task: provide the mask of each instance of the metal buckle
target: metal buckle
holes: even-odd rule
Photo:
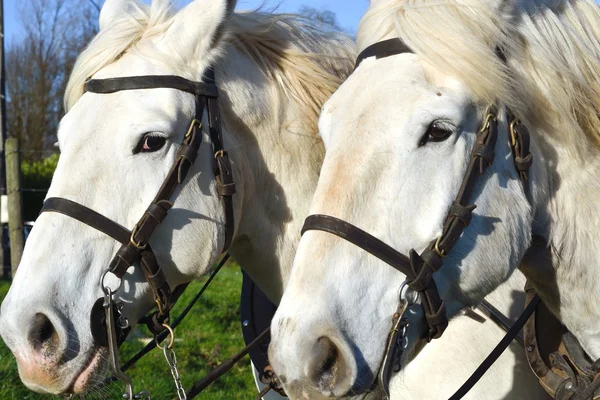
[[[214,155],[214,157],[215,159],[220,158],[224,158],[226,155],[227,154],[225,150],[218,150]]]
[[[511,140],[511,144],[514,148],[518,148],[517,135],[515,130],[516,126],[520,124],[521,123],[517,118],[510,123],[509,129]]]
[[[145,250],[147,246],[147,242],[146,244],[142,244],[140,240],[140,242],[136,242],[135,239],[135,235],[137,234],[138,228],[138,226],[137,223],[132,231],[130,238],[130,244],[134,246],[136,249],[141,250]]]
[[[491,121],[496,119],[496,116],[489,111],[489,107],[484,121],[484,123],[481,129],[480,128],[480,133],[484,133],[487,129],[489,129]]]
[[[438,256],[442,258],[446,258],[447,255],[445,251],[439,248],[439,245],[442,239],[442,236],[440,236],[436,241],[436,242],[434,246],[434,250]]]
[[[166,313],[164,313],[164,309],[163,305],[161,301],[157,296],[155,299],[155,302],[157,306],[158,311],[160,316],[162,316]]]
[[[190,138],[193,131],[194,126],[197,124],[199,128],[202,128],[202,122],[194,118],[191,122],[190,125],[190,126],[185,136],[184,135],[184,139],[188,139]]]

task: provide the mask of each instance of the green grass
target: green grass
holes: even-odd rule
[[[204,295],[177,330],[175,348],[184,387],[189,388],[193,382],[202,377],[212,368],[244,347],[239,319],[239,299],[242,277],[238,266],[227,266],[222,270]],[[148,390],[154,400],[173,399],[175,395],[174,384],[167,364],[161,350],[155,350],[137,363],[128,373],[133,380],[135,390]],[[199,396],[198,399],[245,399],[254,398],[256,391],[247,357]],[[38,395],[25,388],[19,379],[15,360],[4,344],[0,340],[0,400],[18,399],[20,400],[61,398],[45,395]],[[179,301],[172,315],[177,316],[205,281],[193,282]],[[83,398],[121,399],[122,390],[120,385],[114,384],[94,396],[86,396]],[[143,343],[138,339],[127,340],[121,350],[121,359],[124,360],[143,347]],[[7,281],[0,281],[0,301],[6,295],[9,285]],[[152,338],[145,327],[138,330],[143,338]]]

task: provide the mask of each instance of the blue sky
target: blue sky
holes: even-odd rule
[[[365,11],[368,5],[368,0],[330,0],[326,1],[320,0],[238,0],[238,9],[252,9],[263,5],[269,9],[276,7],[278,11],[285,12],[294,12],[304,5],[312,7],[320,10],[324,9],[332,11],[336,13],[340,25],[344,28],[350,31],[355,31],[358,25],[360,18]],[[21,33],[21,20],[17,5],[25,0],[4,0],[5,14],[5,36],[8,42],[18,37]]]

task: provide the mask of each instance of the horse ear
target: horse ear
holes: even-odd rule
[[[131,8],[137,5],[137,0],[106,0],[101,10],[99,17],[99,26],[100,30],[106,29],[105,28],[118,17],[128,13]]]
[[[209,51],[215,46],[223,31],[223,27],[236,5],[236,0],[194,0],[189,4],[178,12],[173,18],[173,22],[165,36],[162,42],[168,45],[170,43],[175,45],[177,50],[192,56],[199,56]]]

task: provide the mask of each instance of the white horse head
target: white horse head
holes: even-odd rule
[[[67,198],[88,207],[131,229],[158,191],[176,157],[179,146],[194,114],[194,96],[172,89],[131,90],[108,94],[84,93],[84,82],[91,77],[96,79],[148,75],[177,75],[199,82],[209,66],[214,67],[219,88],[225,146],[229,150],[238,190],[234,197],[235,235],[232,253],[248,260],[245,265],[256,281],[271,289],[269,294],[275,302],[280,298],[304,217],[315,187],[323,151],[316,133],[317,111],[349,71],[354,48],[345,38],[314,30],[298,18],[257,13],[233,14],[234,1],[195,0],[173,16],[168,1],[154,0],[150,6],[133,0],[108,0],[101,11],[100,32],[77,61],[65,95],[68,112],[62,121],[58,132],[61,156],[48,196]],[[22,381],[33,390],[53,393],[82,392],[95,385],[106,369],[106,350],[94,341],[90,328],[90,310],[102,293],[98,283],[119,245],[114,240],[70,217],[53,213],[41,214],[26,246],[18,272],[2,305],[0,334],[16,356]],[[187,178],[171,198],[175,204],[150,241],[171,288],[206,273],[222,250],[225,234],[223,204],[217,191],[213,169],[213,154],[208,136],[205,132],[197,160]],[[152,307],[153,297],[143,276],[136,267],[126,274],[118,298],[125,303],[124,314],[132,324]]]
[[[600,36],[597,29],[600,13],[592,1],[528,2],[495,1],[439,2],[393,0],[374,3],[361,22],[358,35],[359,49],[389,38],[400,37],[414,52],[376,59],[366,58],[323,108],[319,128],[327,150],[311,213],[333,216],[356,225],[407,255],[412,248],[421,253],[439,237],[464,175],[476,137],[490,105],[499,105],[499,133],[494,163],[479,180],[470,202],[477,205],[471,222],[434,277],[450,318],[465,306],[475,304],[512,274],[529,246],[532,230],[559,247],[575,228],[570,220],[555,225],[548,216],[558,210],[568,216],[579,214],[573,205],[555,197],[557,180],[569,178],[570,190],[584,190],[586,205],[594,204],[590,193],[597,193],[598,184],[591,179],[583,179],[587,186],[566,174],[556,175],[558,162],[567,170],[581,155],[592,154],[598,158],[598,113]],[[321,396],[350,396],[370,390],[382,363],[384,348],[405,276],[358,247],[329,233],[308,231],[301,240],[287,288],[272,326],[271,361],[291,394],[313,398]],[[563,283],[575,292],[564,297],[577,297],[581,304],[563,303],[555,308],[576,307],[579,315],[563,318],[582,341],[598,341],[598,318],[583,322],[592,310],[599,310],[589,292],[575,290],[576,283],[591,286],[598,294],[598,272],[580,262],[577,271],[565,266]],[[506,107],[519,116],[532,130],[534,164],[527,183],[532,198],[526,196],[511,153]],[[419,306],[409,310],[408,347],[402,356],[405,364],[421,347],[426,328]],[[508,57],[507,63],[498,56],[498,48]],[[568,254],[575,250],[569,236]],[[584,283],[578,273],[588,277]],[[575,74],[567,67],[577,67]]]

